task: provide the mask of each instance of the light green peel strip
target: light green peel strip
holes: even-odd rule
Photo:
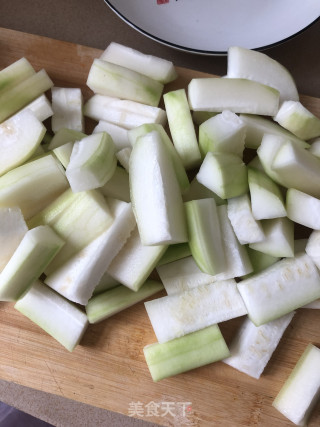
[[[35,74],[35,72],[33,68],[29,62],[26,58],[22,58],[0,71],[0,96],[5,92],[9,90],[16,85]]]
[[[144,347],[144,354],[152,377],[155,382],[168,377],[220,360],[230,355],[228,348],[217,324],[208,327],[162,344],[157,343]]]
[[[1,95],[0,96],[0,123],[22,108],[49,89],[53,86],[53,83],[44,70],[39,71],[39,72],[24,80],[12,88]]]
[[[123,286],[119,286],[95,296],[90,299],[86,307],[87,316],[90,323],[96,323],[108,318],[117,313],[153,295],[163,289],[163,286],[160,282],[149,280],[137,291],[133,291]]]
[[[225,267],[225,257],[223,249],[220,224],[214,199],[203,199],[201,200],[196,200],[185,203],[185,209],[187,218],[189,241],[190,250],[197,264],[202,271],[210,275],[214,275],[222,272]]]
[[[170,245],[158,263],[158,266],[170,263],[189,256],[191,255],[191,251],[188,243],[182,243],[178,244]]]

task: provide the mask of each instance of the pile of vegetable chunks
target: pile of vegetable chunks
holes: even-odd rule
[[[163,95],[164,108],[159,108],[164,86],[177,78],[177,72],[171,62],[113,43],[93,62],[86,82],[94,94],[84,105],[80,88],[56,88],[45,70],[36,72],[25,57],[0,72],[0,301],[14,301],[16,309],[41,327],[70,351],[79,343],[89,324],[99,322],[165,289],[167,296],[146,301],[145,307],[158,341],[143,348],[152,379],[156,381],[220,360],[245,374],[259,378],[298,308],[320,309],[320,119],[302,105],[293,79],[284,67],[264,54],[239,47],[230,47],[228,54],[228,72],[224,78],[193,78],[186,89],[171,90]],[[310,343],[273,403],[275,407],[294,423],[301,425],[306,423],[320,387],[320,349]],[[217,324],[239,316],[247,316],[228,347]],[[91,135],[85,133],[84,116],[98,122]],[[305,239],[294,240],[295,224],[305,227]],[[160,281],[149,278],[156,268]],[[51,89],[51,103],[44,93]]]

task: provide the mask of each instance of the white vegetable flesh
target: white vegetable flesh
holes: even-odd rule
[[[177,295],[168,296],[146,302],[145,306],[155,333],[160,344],[217,323],[247,314],[247,310],[237,288],[236,281],[232,280],[216,282],[193,289]]]
[[[228,358],[223,360],[223,362],[248,375],[254,378],[259,379],[264,369],[269,361],[281,338],[285,330],[290,323],[294,315],[294,311],[280,318],[260,326],[255,326],[249,318],[246,318],[237,333],[230,345],[229,349],[231,354]]]
[[[112,41],[99,58],[122,66],[145,75],[164,84],[172,81],[177,78],[177,74],[172,62],[152,55],[148,55],[136,50],[118,43],[113,42]]]
[[[128,134],[128,130],[121,127],[112,123],[106,122],[108,121],[99,120],[99,122],[97,126],[93,129],[93,133],[106,132],[110,135],[113,141],[115,146],[116,152],[123,149],[127,147],[131,147],[131,145]]]
[[[319,298],[320,298],[320,279],[319,272],[312,260],[307,254],[301,254],[293,258],[287,258],[280,261],[251,278],[244,280],[238,284],[238,288],[247,308],[249,317],[257,327],[291,312]]]
[[[304,426],[306,425],[312,410],[318,400],[320,393],[320,349],[312,344],[309,344],[295,366],[293,370],[278,394],[272,405],[292,422],[297,425]]]
[[[110,275],[120,283],[134,291],[139,290],[157,264],[169,245],[164,245],[146,246],[142,245],[137,227],[132,232],[127,241],[112,261],[107,270]]]
[[[320,119],[313,114],[303,106],[300,102],[290,101],[285,101],[281,106],[278,112],[274,118],[275,121],[301,139],[306,140],[320,136]]]
[[[292,188],[287,191],[286,200],[286,205],[288,218],[297,223],[305,226],[314,230],[320,230],[320,199],[314,197],[302,192]]]
[[[279,218],[267,220],[262,221],[263,230],[265,237],[261,241],[253,243],[249,245],[251,249],[257,250],[274,257],[294,257],[294,223],[285,217],[283,218]]]
[[[115,125],[120,126],[126,129],[132,129],[147,123],[157,123],[165,125],[166,123],[166,113],[163,109],[153,106],[147,105],[129,100],[125,100],[107,96],[96,94],[88,100],[84,107],[84,115],[98,121],[105,121]]]
[[[84,128],[83,111],[82,113],[83,101],[81,89],[77,88],[69,88],[53,87],[51,91],[52,91],[52,108],[54,113],[52,117],[52,128],[53,132],[57,132],[58,130],[63,128],[67,128],[83,132]]]
[[[37,280],[33,285],[31,289],[15,304],[15,308],[32,321],[37,324],[67,349],[71,352],[80,341],[87,328],[88,324],[87,316],[77,307]]]
[[[32,285],[34,281],[38,279],[48,265],[64,245],[64,241],[48,226],[40,226],[26,232],[17,248],[1,273],[0,278],[0,300],[5,301],[14,301],[21,297]]]
[[[197,181],[218,195],[221,199],[227,199],[239,196],[246,193],[248,189],[247,168],[240,157],[230,153],[220,152],[208,152],[196,176]]]
[[[221,112],[224,110],[229,110],[235,113],[244,113],[274,116],[277,112],[279,107],[279,92],[275,89],[247,79],[219,78],[196,78],[191,80],[188,87],[188,96],[191,109],[195,111],[200,111]]]
[[[227,214],[230,221],[232,225],[234,232],[238,239],[241,244],[253,243],[258,242],[264,240],[265,236],[261,223],[254,218],[251,207],[251,203],[248,195],[246,194],[228,200]]]
[[[135,222],[131,207],[131,204],[115,200],[109,200],[109,206],[113,216],[114,220],[110,227],[69,259],[45,279],[45,283],[58,292],[70,300],[83,305],[86,305],[94,290],[100,281],[114,257],[115,257],[127,240],[135,226]]]
[[[182,199],[178,182],[174,171],[169,152],[163,144],[159,133],[154,131],[142,137],[134,144],[130,160],[129,178],[130,180],[130,190],[133,209],[136,219],[140,235],[141,241],[143,245],[157,245],[186,242],[188,240],[185,214]]]
[[[287,213],[284,203],[283,196],[279,187],[271,178],[261,171],[252,168],[248,168],[248,181],[250,193],[252,213],[256,220],[279,218],[280,217],[285,217]]]
[[[28,228],[24,220],[21,210],[17,207],[13,208],[0,208],[0,239],[1,243],[0,248],[0,272],[1,272],[10,259],[20,243],[22,239],[28,230]]]
[[[31,111],[23,111],[13,116],[0,124],[0,176],[20,165],[30,158],[40,144],[46,131],[43,125],[35,116]],[[25,132],[27,128],[29,132]]]
[[[230,152],[242,158],[244,149],[246,130],[245,124],[243,122],[236,114],[225,109],[221,114],[219,114],[202,123],[199,127],[199,144],[202,156],[204,157],[208,151],[217,151]]]
[[[227,74],[228,78],[243,78],[253,80],[274,88],[280,92],[280,100],[281,104],[285,100],[292,100],[297,101],[299,98],[298,92],[294,81],[287,69],[278,62],[261,52],[251,50],[241,47],[231,46],[228,51],[228,69]]]

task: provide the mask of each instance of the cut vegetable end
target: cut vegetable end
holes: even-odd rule
[[[228,77],[235,78],[243,78],[253,80],[277,89],[280,93],[280,102],[287,100],[298,100],[299,98],[298,92],[294,81],[291,75],[286,68],[276,61],[263,53],[240,47],[233,46],[228,49]]]
[[[115,257],[108,268],[108,273],[122,284],[134,291],[138,291],[157,264],[159,260],[167,249],[167,245],[146,246],[141,244],[139,233],[137,228],[134,229],[127,241],[120,251]]]
[[[295,313],[290,313],[285,316],[261,326],[257,327],[253,324],[249,318],[247,317],[237,333],[230,346],[230,350],[231,356],[223,361],[225,363],[246,374],[254,378],[259,379],[268,362],[277,346],[285,330],[291,321]]]
[[[117,162],[115,155],[115,146],[110,136],[105,132],[93,134],[74,143],[70,160],[66,170],[66,175],[67,177],[73,192],[87,191],[101,187],[110,180],[115,171]]]
[[[217,153],[208,152],[204,160],[196,177],[197,181],[215,193],[223,199],[227,199],[239,196],[248,192],[248,187],[247,168],[240,157],[230,153]]]
[[[298,425],[302,426],[306,425],[312,410],[320,395],[320,349],[311,344],[309,344],[277,396],[273,403],[273,406],[292,422]]]

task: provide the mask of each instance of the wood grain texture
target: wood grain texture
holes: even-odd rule
[[[157,341],[142,303],[135,306],[102,323],[90,326],[80,346],[71,354],[63,348],[44,332],[14,309],[13,304],[0,302],[0,378],[127,415],[131,402],[141,402],[144,414],[141,418],[168,426],[255,426],[264,427],[277,426],[282,427],[292,425],[270,405],[309,341],[320,347],[320,310],[299,310],[288,328],[280,345],[275,352],[261,379],[257,381],[220,362],[153,384],[145,362],[142,349],[146,345]],[[91,94],[85,83],[92,60],[100,54],[99,50],[0,28],[0,69],[23,56],[27,57],[36,69],[45,68],[57,86],[80,86],[86,99]],[[165,402],[174,402],[174,415],[162,416],[164,407],[158,409],[161,416],[149,416],[145,407],[151,401],[161,405]],[[185,87],[192,77],[207,75],[194,71],[179,68],[179,80],[167,86],[166,90]],[[228,343],[242,319],[236,319],[221,325],[221,329]],[[302,102],[320,117],[320,100],[312,97],[302,97]],[[320,425],[320,410],[319,405],[314,412],[309,425],[314,427]],[[177,402],[190,402],[191,410],[183,417],[182,406]]]

